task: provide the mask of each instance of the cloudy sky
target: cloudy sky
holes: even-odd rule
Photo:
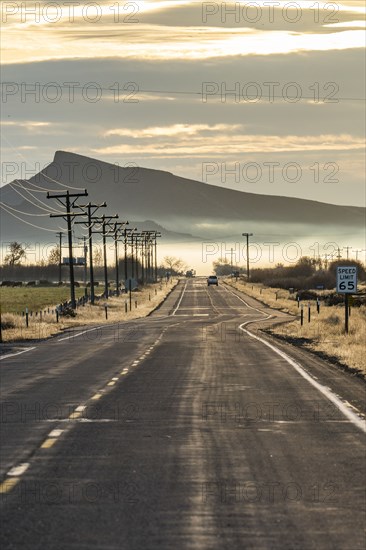
[[[364,1],[350,0],[340,4],[303,1],[204,2],[181,0],[116,2],[100,0],[96,2],[2,2],[2,51],[2,184],[17,177],[29,177],[51,161],[56,150],[67,150],[124,166],[131,163],[151,168],[167,170],[179,175],[244,191],[308,198],[338,204],[364,205],[365,199],[364,172],[364,44]]]

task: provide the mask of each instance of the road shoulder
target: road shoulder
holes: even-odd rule
[[[320,383],[328,387],[345,402],[351,405],[361,415],[366,415],[366,386],[365,379],[331,359],[331,358],[320,357],[315,353],[309,350],[305,349],[294,343],[286,341],[270,333],[269,329],[273,326],[280,323],[290,322],[294,320],[294,316],[271,308],[241,291],[236,290],[233,292],[243,299],[248,305],[257,309],[270,317],[260,321],[256,320],[247,324],[246,329],[253,333],[259,335],[295,360],[314,378]]]

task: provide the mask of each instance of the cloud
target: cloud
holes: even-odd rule
[[[203,157],[209,155],[215,156],[226,155],[229,148],[231,154],[242,154],[244,149],[246,154],[255,153],[303,152],[312,151],[316,152],[323,151],[345,151],[364,149],[364,138],[345,134],[341,135],[322,135],[316,136],[312,135],[302,136],[290,135],[286,136],[272,135],[262,135],[226,134],[224,131],[213,136],[209,140],[198,130],[187,139],[183,137],[174,141],[151,141],[148,131],[145,135],[143,131],[136,134],[141,138],[140,151],[136,143],[131,144],[125,143],[92,149],[96,154],[109,155],[143,154],[145,156],[164,158],[173,156],[177,158],[192,157]]]
[[[135,129],[131,130],[122,128],[112,129],[105,132],[104,137],[114,136],[138,138],[165,137],[182,136],[194,136],[203,132],[223,132],[234,131],[242,126],[240,125],[216,124],[217,125],[198,124],[175,124],[171,126],[159,127],[152,127],[141,129]]]

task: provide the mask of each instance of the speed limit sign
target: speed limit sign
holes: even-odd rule
[[[337,266],[337,272],[336,289],[337,293],[352,294],[357,292],[357,266]]]

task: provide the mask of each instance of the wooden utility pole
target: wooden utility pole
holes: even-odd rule
[[[107,206],[106,202],[99,204],[92,204],[90,201],[88,204],[79,206],[79,208],[86,208],[87,222],[75,222],[77,223],[81,223],[87,226],[88,232],[89,256],[89,265],[90,287],[90,299],[92,306],[95,302],[95,286],[94,275],[93,256],[92,229],[94,225],[93,219],[95,219],[94,215],[98,209]]]
[[[254,235],[252,234],[254,233],[241,233],[243,234],[241,235],[246,237],[246,243],[247,247],[246,251],[247,269],[247,280],[248,282],[250,277],[249,266],[249,237]]]
[[[76,308],[74,271],[73,254],[72,231],[71,220],[78,216],[85,216],[84,212],[79,213],[71,212],[71,208],[77,208],[76,201],[79,197],[88,196],[86,188],[83,193],[71,193],[68,191],[63,194],[51,194],[47,191],[47,198],[50,199],[52,198],[57,200],[66,210],[65,214],[50,214],[50,217],[55,218],[62,217],[67,223],[68,246],[69,250],[70,283],[71,295],[71,306],[74,310]]]
[[[63,284],[62,283],[62,238],[64,233],[60,231],[61,232],[56,233],[56,234],[59,238],[59,285]]]

